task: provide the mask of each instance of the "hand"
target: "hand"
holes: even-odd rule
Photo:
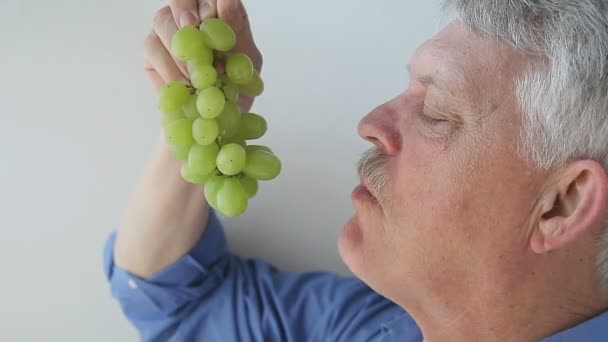
[[[174,33],[181,27],[191,25],[199,25],[202,20],[213,17],[218,17],[228,23],[236,33],[237,43],[233,51],[246,53],[252,60],[257,71],[261,72],[262,62],[262,56],[254,41],[246,10],[240,0],[170,0],[170,6],[164,7],[157,12],[154,18],[153,30],[145,40],[145,70],[157,91],[168,82],[178,80],[189,83],[189,73],[185,63],[178,61],[171,53],[171,40]],[[253,101],[244,97],[242,104],[243,110],[248,110]]]

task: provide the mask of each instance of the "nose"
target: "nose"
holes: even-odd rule
[[[360,121],[358,127],[358,134],[364,139],[369,141],[388,155],[395,155],[399,153],[401,146],[401,137],[399,132],[397,112],[391,108],[390,104],[386,103],[373,110]]]

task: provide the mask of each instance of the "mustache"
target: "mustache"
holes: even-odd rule
[[[368,189],[373,196],[380,200],[384,200],[386,195],[386,188],[388,184],[388,180],[386,174],[386,168],[388,157],[383,151],[376,147],[368,150],[363,153],[358,163],[357,168],[359,175],[366,180]]]

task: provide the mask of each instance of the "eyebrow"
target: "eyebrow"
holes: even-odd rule
[[[472,74],[466,73],[466,69],[460,65],[452,65],[449,69],[445,69],[445,72],[439,71],[440,77],[435,77],[431,74],[419,74],[415,76],[415,80],[426,88],[433,87],[441,91],[450,103],[443,106],[452,112],[459,112],[459,108],[463,102],[469,104],[466,106],[473,105],[466,99],[466,95],[463,94],[463,90],[472,82],[470,78]],[[407,63],[407,70],[410,77],[413,75],[411,63]],[[450,76],[442,76],[447,74]],[[446,81],[450,79],[450,83]]]
[[[432,75],[420,75],[416,77],[416,81],[422,84],[426,87],[435,84],[435,81]],[[410,78],[412,77],[412,66],[409,62],[406,66],[407,73]]]
[[[430,74],[425,74],[421,75],[417,75],[415,80],[427,88],[432,86],[445,89],[446,88],[453,88],[446,85],[443,79],[439,79]],[[467,78],[465,73],[460,71],[456,72],[452,70],[447,72],[450,76],[454,78],[457,87],[461,88],[467,85]],[[408,74],[411,79],[412,73],[412,68],[411,63],[408,63],[406,67]]]

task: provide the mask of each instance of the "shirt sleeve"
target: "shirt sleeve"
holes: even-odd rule
[[[201,239],[195,247],[172,265],[150,278],[142,279],[116,266],[112,258],[115,239],[115,233],[110,236],[104,250],[104,267],[113,297],[117,299],[125,315],[138,331],[143,341],[355,341],[373,340],[384,333],[382,329],[383,324],[404,314],[399,308],[373,291],[357,279],[324,272],[292,273],[280,271],[272,265],[257,259],[245,259],[229,253],[222,225],[215,213],[211,211],[207,228]]]

